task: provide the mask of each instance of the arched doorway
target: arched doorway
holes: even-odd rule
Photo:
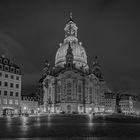
[[[14,115],[14,109],[12,108],[3,108],[3,116],[10,116]]]
[[[71,105],[67,105],[67,113],[71,113]]]

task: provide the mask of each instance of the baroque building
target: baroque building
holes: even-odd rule
[[[100,66],[98,60],[97,56],[95,56],[95,59],[91,68],[89,68],[87,61],[87,57],[86,52],[81,42],[78,41],[77,34],[78,28],[76,24],[73,20],[71,14],[70,17],[64,29],[65,33],[65,37],[63,43],[60,43],[59,47],[56,53],[55,60],[55,65],[54,67],[50,67],[49,61],[45,60],[45,65],[43,69],[43,75],[39,83],[43,84],[42,85],[43,92],[42,97],[44,112],[52,112],[57,113],[61,112],[70,113],[82,113],[99,112],[103,112],[104,110],[104,93],[107,88],[106,83],[103,78]]]
[[[19,67],[14,62],[3,55],[1,56],[0,57],[0,115],[5,115],[18,114],[20,113],[20,109],[21,93],[21,71]]]

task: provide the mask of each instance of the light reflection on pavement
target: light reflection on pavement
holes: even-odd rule
[[[105,122],[105,120],[101,121],[96,121],[92,115],[47,115],[45,116],[24,117],[10,118],[11,117],[5,118],[0,118],[0,138],[8,140],[8,138],[14,138],[16,140],[24,140],[25,138],[31,140],[31,139],[38,140],[42,140],[48,138],[46,139],[54,140],[57,138],[58,140],[62,138],[67,139],[77,139],[84,140],[88,139],[89,140],[93,139],[93,138],[97,140],[101,139],[105,140],[106,138],[109,140],[113,138],[113,140],[114,140],[118,137],[120,139],[125,137],[129,140],[129,138],[137,137],[140,138],[140,124],[124,124]]]

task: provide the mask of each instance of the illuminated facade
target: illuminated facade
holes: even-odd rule
[[[87,56],[84,47],[83,47],[81,42],[78,41],[77,34],[78,27],[77,27],[72,18],[72,16],[70,16],[70,18],[66,25],[64,29],[65,33],[65,37],[63,43],[60,43],[60,45],[56,53],[55,62],[55,66],[51,68],[49,63],[46,59],[45,64],[43,71],[43,77],[39,80],[42,84],[43,90],[43,98],[44,112],[53,112],[57,113],[61,112],[70,113],[82,113],[99,112],[103,112],[104,110],[104,103],[103,105],[104,97],[104,92],[106,88],[106,84],[104,80],[103,79],[97,57],[95,57],[95,59],[93,63],[92,68],[89,68],[87,61]]]
[[[114,93],[110,92],[108,93],[104,93],[104,112],[109,113],[114,113],[115,112],[116,102],[116,95]]]
[[[121,108],[121,112],[125,114],[135,114],[139,115],[140,113],[140,97],[136,95],[131,94],[128,92],[125,92],[121,93],[121,96],[119,104]]]
[[[34,97],[26,96],[22,96],[21,99],[20,108],[21,106],[21,114],[27,114],[25,113],[30,114],[37,114],[39,110],[38,106],[38,102],[36,98]]]
[[[4,56],[1,56],[0,59],[0,115],[7,115],[14,114],[18,114],[20,113],[20,109],[21,91],[21,72],[20,68],[16,65],[9,59]]]

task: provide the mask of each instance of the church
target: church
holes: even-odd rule
[[[81,42],[78,41],[77,33],[78,29],[78,28],[72,17],[70,14],[70,18],[66,24],[65,28],[64,29],[65,35],[63,43],[60,43],[55,58],[55,63],[54,67],[50,67],[50,65],[48,61],[46,59],[42,74],[42,79],[41,77],[40,82],[42,85],[43,93],[42,97],[43,103],[43,108],[44,112],[57,113],[76,113],[76,114],[96,112],[103,112],[104,110],[104,94],[106,89],[108,89],[102,75],[101,69],[98,60],[97,56],[95,56],[95,59],[91,68],[89,68],[87,61],[87,57],[86,52]]]

